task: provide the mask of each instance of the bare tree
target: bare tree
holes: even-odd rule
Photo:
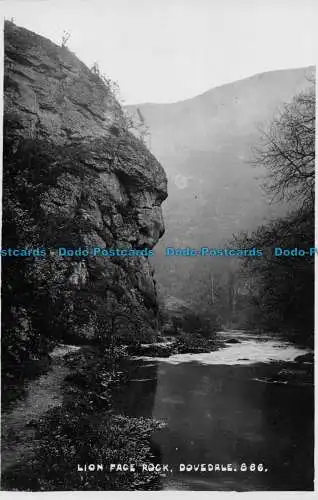
[[[145,118],[138,107],[137,107],[136,111],[130,111],[124,110],[124,116],[125,122],[127,129],[131,131],[134,135],[146,145],[151,146],[150,141],[151,136],[150,135],[150,129],[146,122]]]
[[[261,143],[254,150],[254,157],[253,164],[264,165],[268,174],[264,186],[267,192],[277,199],[294,200],[300,202],[302,206],[313,206],[314,198],[315,163],[315,89],[313,80],[309,78],[310,86],[306,91],[300,93],[289,103],[284,105],[282,109],[272,122],[268,131],[263,131]]]
[[[70,32],[64,30],[63,33],[62,39],[62,43],[61,46],[65,48],[67,47],[67,43],[68,43],[71,36]]]

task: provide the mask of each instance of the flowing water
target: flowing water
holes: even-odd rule
[[[212,353],[175,355],[169,358],[135,358],[130,368],[132,374],[130,382],[117,398],[117,406],[128,415],[139,416],[151,416],[166,423],[167,427],[152,438],[161,462],[168,465],[168,470],[163,477],[163,489],[190,490],[248,491],[253,490],[313,490],[313,391],[312,364],[295,362],[296,357],[309,352],[272,337],[236,331],[220,332],[219,337],[226,341],[226,348]],[[213,471],[193,471],[194,467],[202,464],[213,466]],[[244,471],[244,464],[259,467],[261,471]],[[216,470],[228,464],[232,464],[232,471]],[[187,465],[189,470],[180,470],[180,464]]]

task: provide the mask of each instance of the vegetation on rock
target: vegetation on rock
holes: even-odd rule
[[[56,342],[86,343],[97,342],[102,345],[152,339],[157,335],[158,313],[156,288],[151,264],[146,257],[60,257],[56,248],[152,248],[164,232],[161,204],[167,195],[166,178],[161,166],[142,143],[128,131],[122,110],[108,81],[104,81],[96,71],[91,71],[69,51],[32,32],[6,21],[5,31],[4,167],[3,178],[3,213],[2,242],[3,248],[45,248],[46,257],[2,257],[2,367],[4,375],[10,371],[23,372],[25,363],[48,352]]]

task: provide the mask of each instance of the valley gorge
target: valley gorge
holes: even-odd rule
[[[313,491],[314,356],[312,328],[313,258],[303,264],[290,259],[285,267],[263,265],[247,268],[250,300],[256,302],[260,288],[257,273],[263,270],[269,294],[253,324],[242,321],[253,316],[253,307],[244,309],[247,286],[239,278],[239,259],[222,257],[165,256],[165,248],[229,247],[232,235],[249,234],[236,243],[241,248],[271,245],[263,235],[288,245],[313,245],[313,211],[287,218],[288,202],[274,203],[262,188],[265,172],[262,164],[251,167],[252,149],[259,141],[259,129],[269,124],[280,108],[306,89],[312,67],[269,72],[211,89],[201,95],[176,103],[121,106],[112,84],[95,63],[90,69],[69,49],[64,35],[60,46],[12,21],[5,21],[2,248],[2,395],[1,490],[17,492],[202,490],[211,491]],[[291,311],[299,316],[300,336],[293,338],[290,326],[295,321]],[[283,317],[284,291],[299,293],[302,299],[287,300]],[[271,311],[277,327],[269,323]]]

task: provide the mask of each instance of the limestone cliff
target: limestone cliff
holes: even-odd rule
[[[59,247],[152,248],[164,232],[161,204],[167,195],[165,171],[145,146],[128,132],[121,108],[108,87],[100,77],[89,69],[67,48],[58,46],[40,36],[6,21],[5,28],[3,222],[3,236],[2,247],[42,247],[53,249]],[[25,347],[30,339],[40,345],[43,337],[66,339],[109,338],[114,335],[126,337],[150,338],[156,332],[157,316],[156,290],[152,269],[147,257],[58,257],[54,250],[45,257],[3,257],[3,311],[2,320],[4,330],[20,339],[25,339]]]

